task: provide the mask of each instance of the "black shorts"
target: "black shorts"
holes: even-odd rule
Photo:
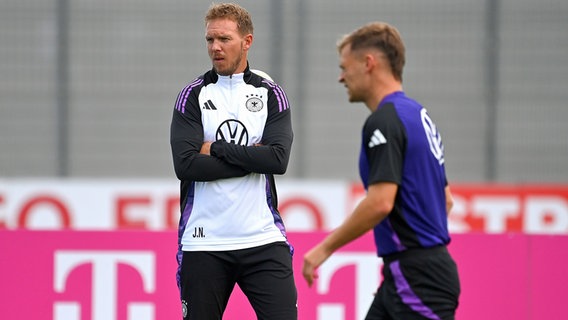
[[[383,280],[366,317],[365,320],[406,319],[440,319],[449,320],[454,319],[460,293],[460,284],[456,265],[445,246],[425,249],[411,249],[401,253],[392,255],[384,258],[383,275]]]
[[[235,284],[239,286],[250,302],[258,319],[273,320],[297,320],[297,293],[294,280],[292,265],[292,259],[289,246],[283,242],[277,242],[253,248],[229,251],[211,251],[183,252],[180,274],[180,286],[183,312],[184,319],[199,320],[221,320]]]

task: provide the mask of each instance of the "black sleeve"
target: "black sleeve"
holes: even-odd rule
[[[203,181],[210,181],[227,178],[240,177],[250,173],[250,171],[228,163],[216,157],[200,154],[201,147],[204,141],[203,134],[203,127],[201,121],[201,111],[197,102],[197,94],[193,90],[187,99],[182,110],[174,109],[170,131],[170,139],[174,168],[176,175],[180,180]],[[178,99],[184,99],[180,93]],[[182,105],[177,101],[176,106]]]
[[[393,182],[399,185],[402,181],[402,177],[404,153],[406,148],[406,132],[402,123],[399,118],[393,105],[389,104],[383,106],[369,117],[364,126],[364,139],[363,141],[369,162],[369,172],[368,185],[379,182]]]
[[[215,141],[211,147],[211,154],[228,163],[242,168],[248,171],[265,174],[284,174],[287,168],[293,139],[293,133],[291,123],[291,115],[288,101],[282,89],[275,84],[269,91],[268,104],[269,105],[268,116],[263,133],[262,141],[260,146],[245,146],[229,143],[223,140]]]

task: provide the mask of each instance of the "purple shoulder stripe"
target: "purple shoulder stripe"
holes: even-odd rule
[[[179,94],[178,95],[175,106],[176,110],[180,111],[182,113],[186,112],[185,111],[185,106],[187,102],[187,100],[192,89],[199,85],[203,83],[203,79],[197,78],[181,90]]]
[[[274,92],[278,102],[279,108],[279,112],[286,111],[284,110],[289,109],[289,102],[286,95],[284,91],[280,86],[273,82],[266,80],[262,80],[262,82],[266,84],[271,88],[272,88]]]

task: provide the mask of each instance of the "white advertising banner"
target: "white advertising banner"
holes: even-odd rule
[[[0,180],[0,228],[13,229],[55,230],[64,229],[93,230],[135,229],[164,230],[177,228],[179,216],[179,185],[177,181],[163,180],[104,180],[90,179],[88,180]],[[287,230],[295,231],[329,230],[339,225],[349,210],[349,199],[346,192],[347,184],[334,181],[319,182],[307,181],[283,181],[277,183],[280,210],[286,222]]]
[[[179,186],[177,180],[81,179],[76,180],[0,179],[0,229],[61,230],[172,230],[177,228],[179,216]],[[568,234],[568,185],[503,185],[481,184],[477,185],[457,184],[452,186],[455,204],[449,218],[449,228],[452,233],[463,233],[476,232],[491,233]],[[282,179],[277,181],[279,208],[288,230],[294,232],[329,231],[338,226],[352,210],[365,193],[360,184],[341,181],[295,180]]]

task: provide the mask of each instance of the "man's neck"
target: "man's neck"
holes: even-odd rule
[[[400,82],[396,81],[392,82],[378,86],[376,91],[374,93],[366,102],[366,106],[373,112],[377,109],[381,101],[387,96],[393,93],[398,91],[402,91],[402,85]]]

